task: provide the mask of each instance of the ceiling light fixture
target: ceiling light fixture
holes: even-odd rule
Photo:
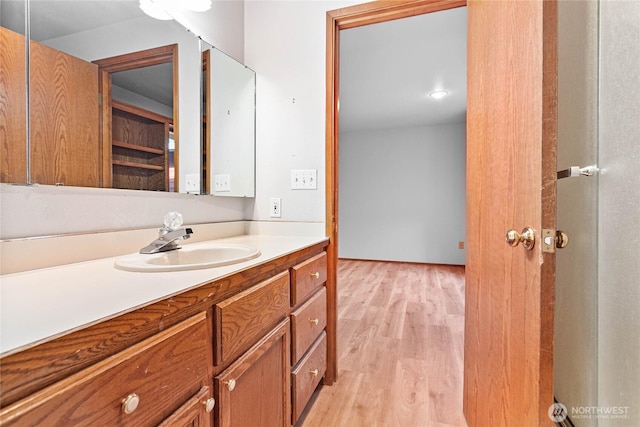
[[[429,94],[430,97],[435,99],[439,99],[443,98],[449,94],[447,93],[449,92],[441,90],[443,91],[434,91],[430,93]]]
[[[171,20],[173,18],[169,12],[172,8],[186,10],[194,12],[203,12],[209,10],[212,5],[212,0],[182,0],[179,4],[171,0],[139,0],[139,7],[146,14],[156,19],[163,20]]]
[[[165,10],[159,3],[152,0],[139,0],[139,6],[142,11],[149,16],[155,19],[162,20],[171,20],[173,19]]]

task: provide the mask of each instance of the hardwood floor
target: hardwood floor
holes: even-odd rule
[[[353,427],[366,426],[433,427],[466,426],[462,411],[462,390],[464,311],[464,267],[371,261],[339,260],[338,267],[338,381],[332,386],[323,386],[305,417],[299,425],[305,427]]]

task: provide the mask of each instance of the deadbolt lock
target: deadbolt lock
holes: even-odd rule
[[[532,250],[535,245],[535,234],[533,228],[529,227],[525,227],[520,234],[515,230],[509,230],[506,234],[505,239],[507,243],[513,247],[515,247],[522,242],[523,247],[528,250]]]

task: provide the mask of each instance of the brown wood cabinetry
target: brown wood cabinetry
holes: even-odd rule
[[[291,268],[291,303],[292,307],[296,306],[305,300],[313,291],[326,282],[327,276],[327,257],[324,252],[311,258]]]
[[[135,106],[112,100],[112,139],[111,144],[112,188],[164,191],[169,190],[169,159],[168,144],[171,119]]]
[[[230,361],[254,343],[280,321],[286,317],[289,310],[289,275],[286,271],[276,276],[232,297],[215,305],[216,336],[215,357],[217,366]]]
[[[215,406],[215,400],[212,396],[211,388],[205,385],[201,390],[182,406],[162,422],[158,427],[204,427],[212,425],[210,414]]]
[[[218,403],[217,418],[217,427],[223,427],[267,426],[281,427],[290,425],[290,404],[289,321],[287,318],[219,375],[214,380]]]
[[[291,314],[292,336],[291,354],[292,370],[292,405],[291,421],[294,425],[299,419],[313,392],[325,375],[327,363],[326,327],[327,311],[327,295],[325,286],[327,274],[327,255],[323,252],[291,268],[291,300],[292,310]]]
[[[325,331],[327,302],[324,281],[326,274],[326,240],[202,285],[166,299],[23,350],[3,356],[0,361],[0,425],[92,426],[97,425],[128,426],[212,426],[222,427],[237,426],[290,426],[297,420],[325,373],[327,356]],[[290,293],[297,288],[299,303],[292,307]],[[305,277],[303,287],[294,277]]]
[[[157,425],[177,410],[203,387],[210,385],[209,361],[211,350],[206,313],[200,313],[117,354],[60,381],[2,410],[2,425],[92,426],[99,425],[128,425],[132,426]]]
[[[30,83],[29,100],[31,182],[38,184],[94,187],[101,186],[101,169],[99,132],[98,69],[96,65],[31,40],[30,45]],[[0,151],[0,182],[27,183],[26,106],[25,63],[25,37],[0,26],[0,104]]]

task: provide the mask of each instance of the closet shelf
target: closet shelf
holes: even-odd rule
[[[116,160],[115,159],[111,162],[115,165],[134,168],[153,170],[162,171],[164,170],[164,166],[158,165],[154,165],[146,164],[131,162]]]
[[[133,144],[113,140],[112,143],[113,146],[144,152],[161,155],[165,155],[165,150]]]

